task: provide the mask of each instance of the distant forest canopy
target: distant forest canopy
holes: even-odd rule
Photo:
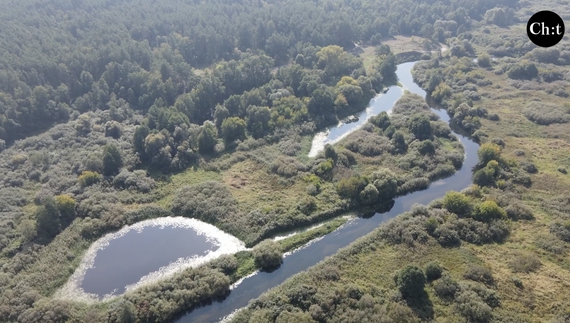
[[[9,144],[13,141],[47,129],[55,123],[67,121],[71,116],[91,110],[131,108],[145,113],[159,98],[164,106],[173,106],[178,97],[202,86],[210,90],[207,100],[199,102],[193,111],[183,111],[192,123],[199,124],[213,118],[214,106],[230,96],[266,83],[267,69],[294,61],[304,66],[316,63],[316,48],[335,44],[349,50],[355,41],[379,44],[381,39],[395,35],[416,35],[439,41],[468,29],[472,19],[481,20],[487,11],[496,7],[514,7],[517,0],[382,1],[310,1],[306,0],[268,1],[193,1],[63,0],[53,1],[23,0],[2,9],[0,17],[0,139]],[[241,84],[236,80],[219,74],[198,76],[194,71],[220,61],[241,60],[243,52],[248,52],[249,66],[259,74]],[[218,86],[220,81],[225,88]]]

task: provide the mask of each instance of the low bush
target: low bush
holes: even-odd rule
[[[454,298],[456,294],[459,290],[459,284],[454,280],[452,278],[448,273],[444,273],[442,277],[433,283],[433,287],[436,295],[440,298],[446,300],[450,300]]]
[[[408,213],[408,216],[401,216],[390,221],[380,228],[380,237],[389,243],[394,244],[400,244],[404,243],[409,246],[413,246],[416,242],[422,244],[426,243],[429,237],[425,229],[425,217],[410,217]]]
[[[394,279],[397,286],[404,299],[420,297],[424,291],[426,280],[424,273],[421,269],[415,266],[409,265],[398,272]]]
[[[516,252],[513,257],[509,262],[509,266],[513,272],[518,273],[516,272],[528,273],[536,271],[543,265],[540,260],[534,253],[526,252]]]
[[[361,155],[370,157],[379,156],[385,152],[392,151],[393,147],[389,139],[374,133],[367,132],[363,130],[360,130],[353,133],[345,144],[345,147],[352,152],[361,154]]]
[[[525,154],[526,154],[524,150],[518,149],[514,151],[514,153],[515,155],[520,157],[521,156],[525,156]]]
[[[427,281],[430,282],[439,279],[442,275],[443,269],[439,263],[435,261],[433,261],[428,263],[425,267],[425,273]]]
[[[297,175],[299,171],[305,171],[307,170],[306,166],[299,162],[295,159],[290,157],[286,157],[282,156],[284,157],[279,157],[272,162],[271,167],[271,172],[284,177],[291,177]]]
[[[478,294],[473,291],[467,290],[461,292],[456,298],[456,302],[455,306],[458,312],[470,322],[477,323],[483,323],[490,322],[493,316],[492,312],[492,308],[484,302]]]
[[[192,186],[185,186],[180,189],[174,197],[171,208],[173,213],[177,215],[199,219],[211,223],[226,222],[228,218],[236,217],[237,207],[236,202],[233,198],[229,189],[219,182],[212,181],[208,181],[203,183]]]
[[[491,271],[487,268],[479,265],[470,265],[466,270],[463,275],[464,278],[475,281],[483,283],[487,285],[494,285],[494,278]]]
[[[502,219],[506,218],[507,214],[504,209],[500,207],[493,201],[485,201],[477,205],[476,205],[473,211],[473,218],[479,221],[486,222],[490,222],[493,220]]]
[[[239,264],[237,258],[233,255],[223,255],[218,258],[214,260],[209,264],[212,268],[220,270],[220,271],[226,275],[229,275],[233,273],[237,270]]]
[[[413,178],[408,180],[398,187],[398,193],[399,195],[403,195],[417,191],[424,190],[428,188],[429,187],[430,183],[429,179],[422,177],[418,178]]]
[[[519,201],[518,203],[514,203],[509,205],[505,208],[506,213],[509,218],[513,220],[530,220],[534,219],[534,216],[532,210],[527,206],[523,204]]]
[[[457,231],[451,226],[447,223],[445,223],[434,230],[433,235],[442,246],[447,247],[454,247],[460,245],[461,239]]]
[[[490,289],[480,284],[467,282],[461,285],[463,290],[469,290],[473,291],[488,305],[492,308],[496,308],[500,306],[501,302],[500,298],[495,290]]]
[[[316,199],[313,197],[307,197],[305,198],[304,198],[298,203],[297,208],[299,211],[306,215],[308,215],[312,213],[317,208]]]
[[[469,198],[463,194],[458,192],[451,191],[445,194],[443,201],[443,206],[450,212],[462,216],[468,216],[471,212],[471,204]]]
[[[82,187],[87,187],[97,183],[101,180],[102,176],[98,173],[90,171],[84,171],[79,177],[78,179],[79,183]]]
[[[265,270],[271,270],[279,267],[282,262],[283,254],[281,250],[280,245],[276,242],[272,240],[264,240],[254,247],[252,252],[255,260],[256,266]]]
[[[301,137],[299,136],[293,136],[295,137],[284,140],[279,143],[279,148],[282,153],[288,156],[294,156],[300,151],[302,147],[301,142]]]
[[[523,112],[524,116],[529,120],[537,124],[542,125],[547,125],[555,123],[570,123],[570,115],[561,107],[550,104],[537,101],[533,101],[528,104],[526,108]]]
[[[538,170],[534,164],[529,162],[521,162],[520,165],[522,169],[529,173],[533,174],[538,172]]]
[[[118,188],[127,189],[131,189],[139,191],[144,193],[148,193],[151,189],[155,187],[156,185],[155,181],[151,178],[147,176],[145,170],[136,170],[132,172],[124,169],[113,179],[113,185]]]
[[[447,227],[457,233],[460,239],[475,244],[481,244],[495,241],[499,242],[504,240],[508,235],[510,231],[506,223],[502,220],[497,220],[486,223],[467,218],[465,219],[450,219],[446,224]]]
[[[540,248],[549,252],[559,255],[565,255],[567,251],[567,245],[562,241],[555,237],[551,235],[542,235],[537,238],[535,244]]]

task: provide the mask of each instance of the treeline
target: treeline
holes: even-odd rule
[[[126,101],[133,109],[147,111],[159,97],[170,106],[178,96],[198,88],[198,79],[192,69],[207,66],[215,62],[238,60],[244,51],[268,56],[273,60],[264,62],[273,65],[283,65],[293,60],[310,62],[314,55],[313,46],[339,45],[347,49],[352,47],[354,42],[371,42],[377,45],[381,39],[398,34],[417,35],[441,41],[470,27],[471,19],[480,20],[488,9],[498,6],[514,6],[516,1],[474,3],[464,0],[448,4],[406,1],[396,3],[361,1],[348,4],[332,1],[323,6],[309,1],[267,2],[248,1],[236,3],[218,1],[205,3],[177,1],[166,3],[143,1],[133,5],[130,1],[109,2],[87,1],[39,2],[31,0],[21,2],[2,13],[2,37],[0,45],[5,63],[0,69],[0,138],[8,143],[67,120],[69,113],[98,109],[110,109],[109,102],[113,95]]]
[[[134,147],[142,164],[164,172],[182,170],[198,161],[201,155],[213,155],[235,147],[250,137],[254,139],[266,138],[271,142],[274,133],[279,130],[285,131],[293,128],[300,134],[312,133],[315,129],[336,122],[344,116],[363,109],[374,95],[386,86],[395,82],[396,60],[388,47],[378,52],[369,70],[365,70],[361,59],[349,54],[340,47],[335,45],[324,47],[311,47],[313,52],[307,59],[301,58],[272,74],[272,59],[264,55],[244,54],[239,61],[231,61],[218,64],[212,73],[204,76],[191,92],[180,95],[175,101],[169,101],[162,97],[157,98],[150,107],[146,118],[141,126],[136,129],[133,140]]]

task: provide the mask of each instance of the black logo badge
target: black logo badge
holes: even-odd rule
[[[559,43],[563,38],[565,30],[565,26],[561,17],[556,13],[549,11],[541,11],[534,14],[529,20],[527,26],[527,33],[530,40],[539,47],[551,47]]]

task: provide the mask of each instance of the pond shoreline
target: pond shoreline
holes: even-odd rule
[[[182,228],[192,230],[199,235],[205,236],[207,240],[218,247],[215,251],[211,251],[204,256],[194,256],[182,258],[163,266],[158,270],[141,277],[137,283],[124,286],[126,293],[171,276],[185,269],[197,267],[206,263],[224,254],[232,254],[247,249],[242,241],[210,224],[195,219],[180,217],[165,217],[142,221],[132,225],[124,227],[116,232],[107,234],[93,243],[85,253],[79,265],[63,287],[56,291],[55,298],[91,303],[110,300],[124,294],[109,294],[102,296],[86,292],[82,287],[82,283],[88,270],[94,267],[96,257],[98,253],[108,247],[112,241],[122,238],[127,234],[134,231],[141,233],[146,227],[158,227],[162,229],[171,228]]]

